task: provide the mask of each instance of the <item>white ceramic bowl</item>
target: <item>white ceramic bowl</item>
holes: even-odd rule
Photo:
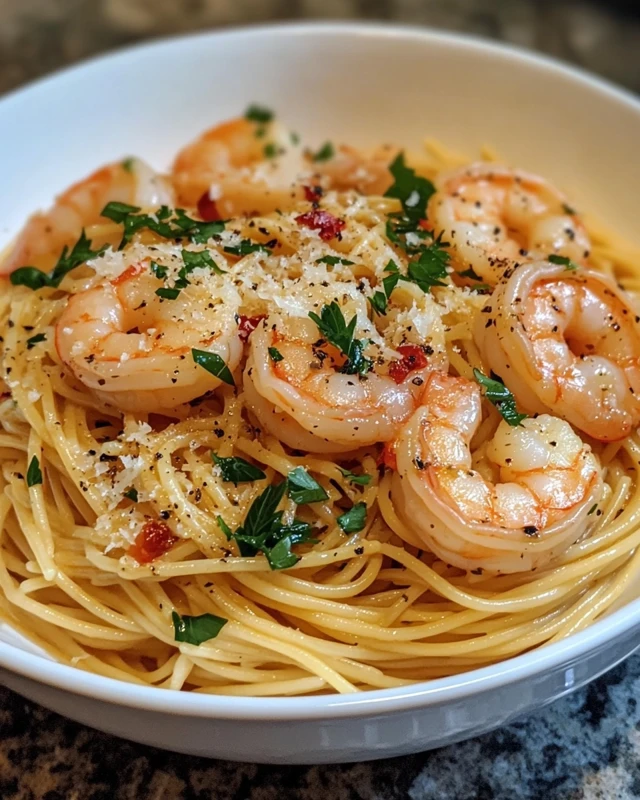
[[[636,99],[597,79],[538,56],[468,38],[421,30],[358,25],[321,24],[268,27],[222,32],[150,44],[93,61],[37,83],[0,101],[3,189],[0,195],[0,248],[16,232],[30,211],[49,203],[54,194],[101,163],[133,152],[164,168],[178,147],[213,122],[236,115],[254,100],[274,108],[310,141],[333,139],[365,144],[389,140],[416,147],[427,133],[456,148],[473,153],[481,143],[491,143],[511,162],[542,173],[567,189],[580,207],[597,213],[626,235],[634,236],[636,187],[640,184],[640,105]],[[625,658],[640,645],[640,600],[633,596],[607,617],[565,641],[468,674],[402,688],[344,696],[262,699],[204,696],[129,685],[52,662],[4,626],[0,631],[0,678],[10,688],[73,719],[123,737],[186,753],[260,762],[308,763],[364,760],[428,749],[478,734],[551,701],[589,681]]]

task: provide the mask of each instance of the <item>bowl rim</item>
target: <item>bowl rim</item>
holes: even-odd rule
[[[631,631],[634,625],[640,625],[640,598],[563,640],[470,672],[390,689],[376,689],[346,695],[334,694],[306,697],[252,697],[181,692],[131,683],[93,673],[28,652],[8,643],[0,642],[0,668],[53,688],[117,705],[143,710],[203,718],[275,721],[352,718],[401,712],[429,706],[439,706],[525,680],[543,672],[560,669]],[[81,72],[99,71],[109,64],[153,51],[170,51],[196,41],[208,40],[213,44],[221,39],[279,37],[287,38],[322,35],[411,41],[427,45],[434,42],[508,61],[518,61],[538,70],[555,73],[622,105],[640,116],[640,100],[631,92],[586,71],[553,58],[514,45],[499,43],[473,35],[422,27],[370,22],[314,21],[269,23],[160,38],[101,54],[56,71],[0,96],[0,110],[14,102],[28,101],[51,84],[71,79]]]

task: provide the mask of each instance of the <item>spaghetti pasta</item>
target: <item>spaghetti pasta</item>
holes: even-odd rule
[[[527,568],[488,568],[463,530],[464,548],[444,561],[436,555],[448,535],[445,523],[435,522],[432,549],[397,488],[402,470],[402,432],[438,373],[476,388],[478,372],[494,384],[476,327],[494,295],[488,270],[480,277],[424,216],[443,173],[466,162],[433,141],[409,169],[394,147],[367,156],[347,147],[317,161],[262,115],[240,130],[263,143],[240,164],[235,150],[230,167],[215,149],[215,165],[198,163],[206,154],[192,145],[179,158],[181,191],[200,192],[199,169],[209,186],[198,203],[183,210],[162,206],[172,181],[162,177],[163,200],[148,202],[149,168],[145,208],[106,195],[107,216],[86,218],[79,249],[65,236],[27,248],[35,228],[27,226],[17,248],[33,255],[30,271],[16,270],[16,249],[7,256],[0,312],[5,391],[0,402],[0,616],[59,660],[104,675],[144,685],[230,695],[281,696],[387,688],[472,670],[565,637],[583,628],[615,604],[638,573],[640,534],[640,440],[635,416],[632,433],[614,441],[598,441],[560,421],[592,469],[588,491],[571,472],[571,510],[559,503],[539,513],[541,527],[499,523],[499,533],[525,554],[539,552],[546,528],[577,508],[578,521],[560,548]],[[515,415],[526,405],[505,376],[502,399],[492,406],[487,387],[465,468],[484,487],[517,480],[490,455],[512,404]],[[623,281],[630,297],[640,290],[640,251],[600,226],[587,222],[589,268]],[[501,282],[513,266],[503,251],[483,254],[483,264],[503,258]],[[576,280],[585,266],[570,262],[561,280]],[[518,436],[542,424],[532,409]],[[415,450],[406,469],[428,473]],[[228,201],[234,217],[219,221],[217,205]],[[536,481],[549,479],[557,465],[538,470]],[[435,490],[453,504],[451,491],[441,481]],[[557,245],[554,264],[571,261]],[[572,226],[583,225],[575,211],[567,207]]]

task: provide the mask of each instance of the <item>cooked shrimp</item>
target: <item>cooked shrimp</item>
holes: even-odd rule
[[[339,191],[353,189],[364,195],[383,195],[393,181],[389,166],[398,153],[400,148],[389,145],[383,145],[373,150],[367,151],[362,151],[347,145],[342,145],[336,149],[335,156],[325,161],[312,163],[313,168],[320,178],[327,178],[330,187]]]
[[[76,377],[102,400],[126,411],[155,411],[172,408],[202,395],[220,385],[219,379],[194,362],[191,352],[192,347],[217,354],[233,372],[240,361],[243,349],[235,316],[240,302],[229,288],[223,302],[212,302],[210,288],[193,282],[174,299],[161,299],[154,292],[162,283],[150,273],[147,265],[139,264],[130,267],[117,278],[79,293],[71,297],[56,326],[56,347],[61,360],[68,365]]]
[[[378,367],[362,377],[339,371],[343,361],[339,353],[322,339],[314,322],[306,318],[289,318],[284,320],[272,315],[251,336],[249,357],[244,375],[244,384],[247,403],[263,427],[291,447],[312,452],[338,453],[391,439],[400,425],[413,410],[429,367],[424,365],[403,375],[400,384],[388,374],[378,373]],[[278,361],[273,359],[274,349],[280,357]]]
[[[263,125],[240,117],[223,123],[208,130],[181,151],[176,158],[172,170],[172,177],[179,203],[194,207],[206,192],[215,201],[220,215],[225,218],[246,214],[269,213],[278,208],[286,208],[303,197],[302,187],[298,177],[304,168],[301,148],[293,143],[289,134],[280,124],[273,122]],[[273,154],[272,158],[265,155],[265,149]]]
[[[549,411],[562,417],[592,437],[604,441],[615,441],[625,437],[640,424],[640,335],[639,318],[624,293],[605,275],[589,270],[574,271],[546,262],[538,262],[519,267],[497,287],[477,325],[477,339],[488,365],[501,376],[524,410],[531,412]]]
[[[477,163],[439,176],[436,181],[437,191],[429,201],[428,216],[437,234],[450,243],[454,266],[459,272],[470,268],[484,281],[494,285],[505,270],[517,263],[543,258],[549,254],[559,254],[583,264],[590,252],[589,237],[581,221],[567,204],[564,196],[549,183],[538,176],[489,163]]]
[[[105,221],[100,214],[107,202],[117,201],[145,207],[156,207],[164,204],[173,205],[173,196],[169,183],[141,160],[132,158],[105,166],[72,186],[59,196],[49,211],[34,214],[25,225],[8,256],[0,266],[0,274],[7,274],[24,265],[36,266],[42,269],[49,269],[60,255],[65,246],[71,247],[78,240],[83,228]]]
[[[566,421],[547,415],[525,419],[519,427],[511,427],[502,420],[487,447],[482,469],[473,469],[470,445],[482,419],[482,400],[478,384],[440,372],[431,374],[420,406],[404,426],[394,444],[398,467],[392,482],[392,498],[396,510],[442,560],[463,569],[510,573],[541,567],[579,538],[587,526],[588,514],[602,494],[602,473],[596,457]]]

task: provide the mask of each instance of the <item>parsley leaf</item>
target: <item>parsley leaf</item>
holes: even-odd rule
[[[58,261],[50,273],[45,273],[32,266],[21,267],[10,274],[11,285],[23,285],[35,290],[45,287],[57,288],[68,273],[85,262],[100,255],[106,251],[107,245],[92,251],[92,245],[83,228],[80,238],[69,253],[68,245],[64,247]]]
[[[268,347],[268,354],[272,361],[276,363],[283,360],[284,358],[278,349],[274,347]]]
[[[328,499],[328,495],[325,489],[302,467],[297,467],[289,473],[287,480],[287,490],[289,498],[293,500],[297,505],[318,502]]]
[[[29,350],[33,348],[36,344],[41,342],[46,341],[46,334],[42,333],[38,333],[26,340],[27,349]]]
[[[577,214],[576,210],[572,207],[566,203],[562,204],[563,211],[567,214],[572,216]]]
[[[138,492],[135,488],[131,488],[124,493],[124,497],[125,497],[131,500],[132,502],[137,503],[138,501]]]
[[[177,208],[173,210],[166,206],[162,206],[153,214],[143,213],[139,207],[114,201],[107,204],[100,214],[123,226],[125,231],[119,246],[120,250],[128,243],[136,232],[145,228],[166,239],[180,239],[187,237],[195,243],[204,243],[223,232],[225,227],[225,221],[206,222],[190,218],[183,209]]]
[[[221,269],[214,261],[209,251],[205,250],[201,251],[193,251],[182,249],[182,257],[187,273],[197,268],[208,268],[219,275],[226,274],[226,271]]]
[[[281,484],[268,486],[263,493],[254,500],[242,525],[233,533],[221,517],[218,517],[218,524],[229,540],[236,540],[241,556],[252,556],[260,552],[264,553],[272,570],[285,569],[294,565],[300,558],[291,551],[292,546],[302,543],[310,543],[315,541],[311,535],[311,524],[295,519],[288,525],[283,523],[283,512],[276,509],[283,497],[289,482],[284,480]]]
[[[262,124],[266,124],[272,121],[274,115],[273,111],[265,107],[262,107],[256,104],[251,104],[246,110],[244,116],[247,120]]]
[[[323,306],[320,317],[312,311],[308,316],[315,322],[323,336],[332,344],[340,350],[347,360],[340,371],[346,374],[354,374],[365,375],[371,368],[371,362],[363,356],[366,341],[354,339],[355,328],[358,319],[355,314],[348,325],[338,303],[334,301],[329,305]]]
[[[328,255],[321,258],[316,259],[315,263],[322,263],[333,266],[338,264],[345,265],[353,265],[355,262],[349,260],[344,258]]]
[[[401,277],[397,264],[392,260],[390,260],[384,270],[388,275],[382,280],[383,292],[379,291],[374,292],[373,296],[368,299],[374,311],[380,315],[385,315],[388,301],[392,293]]]
[[[272,142],[265,144],[263,151],[264,157],[268,159],[274,159],[278,154],[278,148],[276,144]]]
[[[122,160],[121,164],[124,170],[129,173],[133,173],[133,165],[135,160],[133,157],[129,157]]]
[[[220,457],[212,451],[211,456],[214,463],[220,468],[222,480],[227,482],[231,482],[235,484],[250,482],[266,479],[266,475],[262,470],[240,457]]]
[[[386,191],[384,196],[396,198],[400,200],[406,217],[415,225],[421,219],[426,218],[426,208],[428,201],[435,191],[435,187],[428,179],[416,175],[415,171],[405,165],[404,152],[400,152],[389,168],[395,182]]]
[[[565,270],[574,271],[579,269],[579,265],[567,257],[555,254],[551,254],[547,256],[547,260],[552,263],[556,265],[561,265],[565,266]]]
[[[449,255],[443,248],[449,244],[441,244],[438,239],[430,245],[423,248],[420,253],[418,259],[409,263],[406,280],[416,283],[427,294],[432,286],[445,286],[441,279],[447,277],[447,267],[449,260]]]
[[[315,162],[321,162],[326,161],[334,157],[335,151],[333,144],[329,141],[326,141],[320,148],[316,153],[312,154],[312,160]]]
[[[516,428],[529,415],[518,412],[514,396],[498,376],[493,373],[488,377],[479,370],[474,368],[473,372],[475,380],[485,389],[485,397],[498,409],[504,420],[511,426]]]
[[[43,483],[43,478],[38,458],[34,455],[29,464],[27,472],[27,484],[29,488]]]
[[[150,266],[152,273],[158,278],[162,280],[166,279],[168,272],[167,268],[158,264],[154,261],[150,261]]]
[[[339,468],[342,474],[350,483],[360,485],[368,485],[371,480],[371,476],[367,474],[358,475],[350,471],[345,469]]]
[[[352,533],[361,531],[365,527],[366,523],[367,505],[363,502],[359,502],[346,512],[339,516],[337,519],[338,524],[345,533]]]
[[[198,646],[207,641],[216,638],[228,620],[224,618],[208,613],[197,616],[179,615],[176,611],[172,611],[172,620],[174,628],[174,638],[176,642],[183,642]]]
[[[155,294],[162,299],[173,300],[177,299],[181,291],[181,288],[173,287],[161,287],[155,290]]]
[[[224,246],[224,251],[230,254],[242,257],[255,252],[263,252],[271,256],[272,250],[262,244],[252,242],[248,239],[243,239],[238,246]]]
[[[191,350],[193,361],[213,375],[229,385],[235,386],[233,375],[224,361],[220,356],[215,353],[195,349]]]

